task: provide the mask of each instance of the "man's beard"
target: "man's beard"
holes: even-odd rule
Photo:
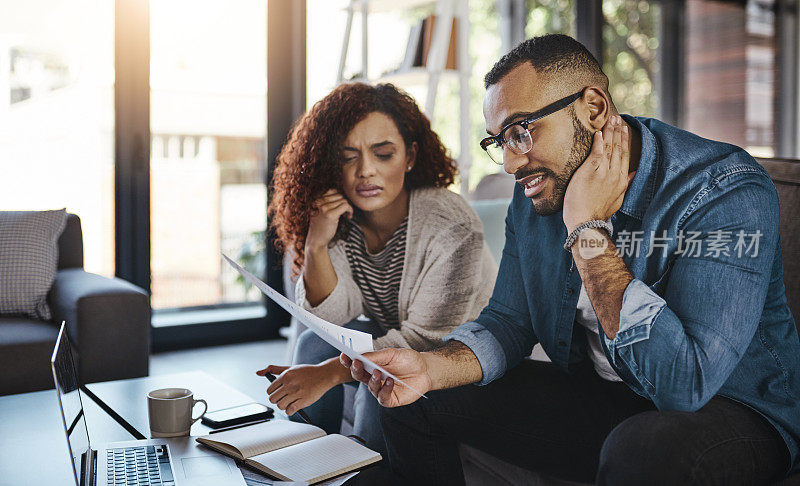
[[[579,168],[589,155],[593,140],[593,133],[584,127],[580,122],[575,113],[574,108],[569,106],[574,131],[572,148],[564,168],[558,176],[552,170],[544,169],[540,172],[554,179],[554,187],[550,197],[539,201],[533,201],[534,209],[536,213],[542,216],[547,216],[562,210],[565,193],[569,182],[575,171]]]

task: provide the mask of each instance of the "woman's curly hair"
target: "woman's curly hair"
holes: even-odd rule
[[[372,85],[361,83],[347,83],[339,86],[317,103],[296,122],[277,158],[272,181],[272,195],[268,209],[270,225],[276,236],[276,247],[280,252],[293,251],[295,268],[300,268],[304,260],[304,247],[309,225],[313,202],[330,189],[335,188],[342,192],[341,170],[343,159],[342,144],[353,127],[371,113],[380,112],[390,117],[396,125],[408,150],[415,141],[418,147],[414,167],[405,176],[405,185],[408,190],[423,187],[446,187],[452,184],[457,171],[457,163],[448,154],[437,134],[432,130],[428,119],[409,95],[391,84]],[[341,222],[335,240],[346,236],[345,227]]]

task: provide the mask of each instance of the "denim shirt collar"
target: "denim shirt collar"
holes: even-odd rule
[[[662,156],[659,143],[654,135],[638,118],[622,114],[623,119],[641,134],[641,153],[637,172],[624,197],[622,205],[619,211],[641,221],[653,197],[657,186],[657,180]]]

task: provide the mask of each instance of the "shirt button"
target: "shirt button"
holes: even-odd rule
[[[574,291],[572,288],[568,288],[567,287],[566,292],[568,295],[572,295]]]
[[[566,342],[562,340],[558,342],[559,346],[566,346]]]

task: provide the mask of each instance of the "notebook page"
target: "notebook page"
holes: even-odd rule
[[[323,437],[250,458],[250,460],[264,466],[269,470],[292,481],[304,481],[310,483],[315,483],[381,460],[381,455],[346,437],[338,434],[332,434]]]
[[[198,442],[226,449],[225,444],[234,447],[245,458],[271,451],[316,438],[325,436],[325,432],[316,426],[284,420],[272,420],[267,422],[228,431],[203,436],[198,438]]]

